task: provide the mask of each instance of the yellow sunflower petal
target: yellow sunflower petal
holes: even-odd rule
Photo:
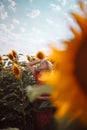
[[[14,50],[12,50],[12,54],[16,59],[17,57],[17,52]]]
[[[10,53],[7,55],[9,59],[13,61],[14,58],[12,53]]]
[[[13,68],[12,69],[14,74],[16,78],[20,78],[21,74],[21,71],[19,67],[15,62],[13,65]]]
[[[0,54],[0,64],[2,64],[2,56]]]
[[[28,61],[31,61],[31,56],[27,55],[26,56]]]

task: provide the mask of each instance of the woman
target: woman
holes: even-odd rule
[[[38,85],[42,84],[42,82],[39,78],[41,73],[42,74],[44,72],[51,71],[52,69],[52,64],[48,61],[44,59],[42,60],[35,60],[31,62],[26,64],[27,66],[34,76],[36,81],[37,86]],[[37,68],[31,67],[35,65],[36,65],[37,65]],[[38,66],[38,64],[39,64],[39,65]]]
[[[43,130],[41,129],[45,130],[48,129],[46,130],[54,129],[55,125],[53,118],[54,113],[54,109],[51,105],[50,100],[50,96],[48,94],[44,94],[39,96],[34,100],[33,105],[33,111],[32,111],[34,119],[35,119],[35,125],[37,128],[37,130]],[[40,86],[44,84],[42,80],[40,79],[40,75],[45,72],[50,71],[52,71],[52,64],[48,61],[45,59],[41,60],[36,60],[31,62],[27,64],[27,66],[34,76],[36,80],[36,87],[42,87]],[[37,63],[37,67],[36,68],[32,66],[36,65]],[[38,91],[38,88],[37,89]]]

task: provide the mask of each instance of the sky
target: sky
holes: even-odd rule
[[[78,0],[0,0],[0,54],[6,54],[12,50],[16,50],[19,53],[27,54],[31,55],[35,55],[37,51],[43,51],[47,53],[48,51],[48,46],[49,44],[53,44],[57,46],[59,49],[63,49],[64,48],[64,44],[63,46],[60,41],[62,40],[71,38],[73,36],[69,28],[70,24],[71,25],[78,28],[78,26],[75,22],[75,20],[70,14],[70,12],[74,11],[75,12],[82,13],[79,8],[78,3],[77,5]],[[82,0],[85,4],[86,6],[87,4],[87,0]]]

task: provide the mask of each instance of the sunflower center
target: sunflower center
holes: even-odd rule
[[[18,75],[20,73],[18,68],[15,68],[14,71],[14,73]]]
[[[81,88],[86,94],[87,96],[87,39],[85,40],[84,41],[81,46],[77,54],[75,62],[75,75],[77,79],[77,80],[79,83]]]

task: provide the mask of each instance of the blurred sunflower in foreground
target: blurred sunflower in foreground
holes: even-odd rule
[[[74,35],[74,38],[70,40],[64,41],[62,42],[67,45],[67,49],[65,50],[57,50],[55,47],[51,46],[51,50],[52,50],[51,54],[49,56],[54,62],[55,60],[55,69],[53,73],[51,74],[46,74],[42,75],[42,77],[45,81],[46,84],[48,84],[53,87],[53,90],[51,95],[51,99],[54,106],[56,106],[57,110],[56,115],[57,118],[63,118],[64,116],[68,116],[71,120],[80,118],[78,119],[85,124],[87,124],[87,13],[84,8],[83,4],[80,1],[79,5],[84,14],[84,16],[82,16],[76,13],[72,13],[72,15],[75,19],[79,25],[81,29],[81,32],[78,32],[75,28],[71,27],[71,30]]]

